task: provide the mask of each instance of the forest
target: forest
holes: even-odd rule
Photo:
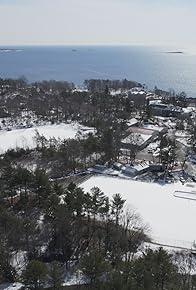
[[[21,281],[26,289],[61,289],[66,275],[76,273],[84,278],[84,286],[80,286],[76,289],[130,289],[147,290],[180,289],[184,290],[195,289],[196,285],[195,275],[196,261],[194,253],[183,251],[168,251],[158,247],[143,247],[150,242],[150,230],[135,210],[125,207],[125,201],[117,192],[110,201],[106,194],[96,187],[87,192],[71,182],[66,189],[59,183],[50,181],[43,170],[37,170],[33,173],[23,168],[6,163],[2,165],[1,183],[0,236],[0,282],[8,282]],[[23,256],[26,266],[20,263],[19,268],[14,265],[13,261],[19,254]]]
[[[196,258],[194,252],[178,249],[168,250],[152,243],[150,229],[135,210],[127,206],[126,202],[117,191],[110,200],[107,196],[107,192],[103,192],[97,187],[92,188],[89,192],[85,192],[82,187],[73,182],[64,182],[66,177],[86,173],[86,169],[98,163],[111,165],[118,160],[122,139],[127,128],[126,122],[134,115],[139,114],[140,123],[151,117],[146,107],[146,103],[138,104],[138,108],[134,107],[133,101],[122,90],[128,90],[136,86],[142,88],[141,84],[130,81],[89,80],[84,82],[85,90],[76,90],[74,84],[66,82],[46,81],[30,84],[22,78],[17,80],[5,79],[0,79],[0,116],[3,123],[9,122],[10,126],[15,124],[23,126],[20,116],[23,111],[32,112],[36,122],[45,121],[53,123],[76,121],[96,129],[96,134],[90,134],[85,138],[58,140],[52,137],[48,140],[37,132],[35,136],[36,148],[32,149],[18,148],[14,150],[9,150],[0,157],[0,283],[13,282],[21,282],[24,289],[76,289],[151,290],[189,290],[196,289]],[[163,136],[160,141],[161,155],[161,163],[166,162],[166,167],[173,166],[175,159],[175,143]],[[74,286],[65,286],[66,278],[76,275],[79,282]],[[186,99],[182,96],[172,97],[173,102],[184,103]],[[34,161],[35,170],[30,170],[26,165],[29,160]],[[190,133],[195,141],[196,133],[192,122]],[[115,95],[109,94],[112,89],[116,90],[122,89],[121,93]],[[163,94],[166,102],[170,99],[166,92],[158,91]],[[167,153],[162,149],[169,147],[171,152]],[[179,120],[178,127],[183,124]]]

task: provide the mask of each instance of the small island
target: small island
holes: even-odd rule
[[[182,51],[169,51],[165,53],[172,54],[184,54],[184,52]]]
[[[0,52],[21,52],[22,50],[21,49],[9,48],[0,48]]]

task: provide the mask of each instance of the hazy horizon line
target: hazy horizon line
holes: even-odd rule
[[[58,46],[120,46],[134,46],[157,47],[175,47],[179,49],[187,48],[196,48],[196,45],[187,45],[187,46],[179,44],[170,43],[159,43],[161,44],[153,43],[111,43],[18,43],[14,44],[4,43],[0,43],[0,47],[17,47],[24,46],[22,47],[35,46]]]

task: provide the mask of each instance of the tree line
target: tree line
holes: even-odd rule
[[[6,79],[7,80],[0,79],[0,117],[4,118],[7,117],[17,118],[24,110],[34,113],[39,120],[47,120],[55,122],[64,122],[68,120],[77,121],[90,126],[95,126],[102,122],[103,126],[105,121],[109,121],[108,115],[110,117],[110,121],[121,118],[125,119],[129,117],[132,110],[132,103],[125,95],[113,96],[110,95],[109,91],[113,86],[113,81],[107,81],[108,85],[108,91],[98,90],[91,92],[91,90],[87,91],[74,90],[74,85],[71,83],[56,81],[43,81],[29,84],[23,79],[18,80]],[[134,82],[128,81],[118,81],[119,83],[118,87],[125,86],[124,82],[130,84],[126,87],[130,87],[134,86]],[[98,79],[95,83],[99,83]]]
[[[117,90],[116,91],[120,89],[125,90],[129,90],[135,87],[143,88],[142,84],[139,83],[135,81],[131,81],[126,79],[120,80],[114,80],[96,79],[89,79],[91,80],[86,80],[84,81],[84,85],[88,90],[88,91],[92,93],[99,92],[99,93],[102,92],[109,93],[109,89],[113,90]]]

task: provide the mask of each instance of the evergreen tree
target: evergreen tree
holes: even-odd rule
[[[91,251],[87,254],[81,259],[80,267],[82,271],[89,279],[91,284],[95,284],[96,282],[98,285],[101,280],[107,273],[109,269],[109,265],[104,259],[104,258],[100,252],[99,253],[96,249],[92,251]]]
[[[122,214],[124,204],[125,202],[120,195],[121,194],[116,194],[113,196],[112,203],[112,214],[114,215],[116,227],[117,226],[119,225],[119,219],[121,212]]]
[[[94,225],[95,223],[96,216],[102,212],[102,209],[104,205],[105,199],[106,198],[104,194],[98,187],[93,187],[95,188],[92,188],[90,192],[91,200],[91,212],[93,216],[94,220]]]
[[[25,286],[31,287],[33,289],[38,290],[36,289],[41,289],[44,284],[46,280],[47,272],[47,268],[45,264],[37,260],[33,260],[28,263],[28,264],[25,271],[23,272],[22,277],[23,282]]]
[[[53,261],[50,266],[49,272],[48,273],[49,279],[48,279],[50,284],[51,284],[53,290],[60,290],[62,286],[62,284],[64,280],[64,270],[62,266],[59,262],[55,261]]]
[[[36,170],[34,174],[34,190],[36,194],[39,206],[44,206],[45,203],[47,198],[51,191],[51,186],[50,186],[48,177],[45,172],[44,170],[36,169]]]
[[[16,276],[16,272],[15,269],[11,266],[10,259],[11,261],[11,256],[9,252],[9,248],[8,248],[0,242],[0,283],[5,282],[14,282]]]
[[[154,251],[149,248],[145,254],[134,262],[133,276],[134,280],[134,286],[136,289],[155,290],[160,289],[158,290],[163,290],[168,289],[172,290],[175,283],[173,285],[173,281],[177,272],[177,269],[174,264],[172,259],[172,255],[168,254],[163,248],[159,248],[159,249]]]

